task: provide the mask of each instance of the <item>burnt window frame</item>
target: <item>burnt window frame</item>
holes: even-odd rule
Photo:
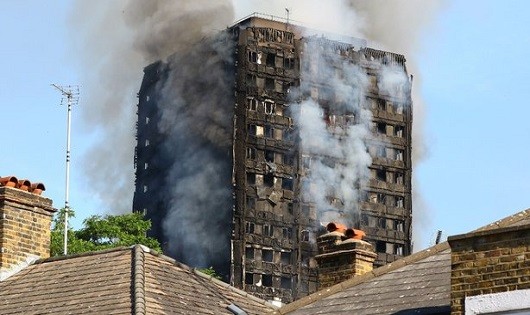
[[[267,53],[266,56],[265,64],[267,67],[271,67],[275,68],[276,66],[276,54],[272,53]]]
[[[255,232],[255,224],[254,222],[250,222],[248,220],[245,224],[245,232],[248,234],[254,234]]]
[[[264,262],[274,262],[274,252],[272,249],[268,248],[262,248],[261,259]]]
[[[274,233],[274,226],[270,224],[263,224],[263,235],[269,237],[273,237]]]

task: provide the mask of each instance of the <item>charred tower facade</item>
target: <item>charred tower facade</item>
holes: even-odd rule
[[[316,246],[315,240],[325,223],[334,220],[364,230],[377,252],[376,266],[381,266],[411,253],[411,141],[412,119],[411,83],[406,72],[404,56],[369,48],[362,40],[317,35],[306,29],[279,21],[250,17],[231,27],[223,38],[203,51],[221,45],[231,46],[221,63],[224,73],[223,100],[219,100],[219,92],[211,106],[223,106],[224,121],[216,130],[229,135],[227,145],[198,140],[201,146],[215,145],[216,175],[226,190],[223,194],[202,191],[204,199],[221,197],[220,203],[205,203],[205,214],[201,220],[216,224],[207,212],[219,214],[220,228],[212,237],[225,244],[221,254],[212,254],[205,264],[228,276],[231,284],[265,299],[279,298],[285,303],[314,292],[318,287],[315,261]],[[187,156],[181,153],[186,143],[176,143],[163,126],[167,110],[159,104],[166,102],[171,90],[165,84],[176,67],[169,63],[160,62],[147,66],[139,95],[137,135],[138,142],[135,155],[136,187],[133,204],[134,211],[143,211],[153,224],[151,234],[162,242],[171,254],[187,263],[195,263],[185,259],[188,247],[170,244],[184,242],[169,232],[197,222],[187,222],[188,215],[180,215],[172,221],[170,211],[185,213],[178,205],[183,196],[174,194],[173,168],[185,168]],[[189,107],[199,106],[187,98],[176,95]],[[182,113],[181,119],[193,119],[201,116]],[[220,55],[211,51],[204,54],[206,58]],[[208,71],[193,74],[197,76],[209,76]],[[190,126],[187,138],[195,136]],[[202,93],[209,94],[207,86],[202,86]],[[210,251],[206,245],[201,251]]]

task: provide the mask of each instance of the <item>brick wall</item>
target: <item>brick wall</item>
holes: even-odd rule
[[[453,236],[448,239],[452,249],[451,294],[451,314],[464,314],[465,308],[465,297],[516,290],[530,289],[530,225],[517,226],[469,233],[462,235]]]
[[[315,258],[318,264],[318,280],[320,289],[328,287],[349,279],[355,276],[361,275],[372,270],[374,261],[377,256],[373,249],[373,246],[369,243],[361,240],[347,239],[343,241],[343,234],[336,232],[331,232],[319,237],[317,241],[319,249],[319,254]]]
[[[50,243],[50,229],[52,216],[55,211],[52,206],[52,200],[28,192],[13,188],[7,187],[0,187],[0,276],[7,274],[25,262],[29,259],[49,257],[50,253],[49,247]]]

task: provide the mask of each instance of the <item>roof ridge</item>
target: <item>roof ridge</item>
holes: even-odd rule
[[[130,246],[126,247],[125,246],[121,246],[119,247],[115,247],[106,249],[90,251],[86,252],[79,253],[67,255],[58,256],[54,256],[46,258],[41,258],[35,261],[34,264],[46,263],[51,262],[70,259],[75,258],[82,257],[93,256],[110,253],[113,252],[130,250],[131,248]]]
[[[374,278],[398,269],[426,258],[434,255],[445,250],[450,249],[449,243],[446,241],[426,249],[390,263],[359,276],[354,277],[327,288],[318,291],[293,302],[286,305],[275,311],[271,312],[271,314],[288,314],[288,313],[310,304],[351,287],[365,282]]]
[[[142,315],[146,314],[145,284],[145,261],[144,250],[141,245],[134,245],[132,249],[132,280],[131,291],[132,300],[133,314],[142,314]]]
[[[523,210],[512,215],[498,220],[483,226],[471,231],[471,232],[475,232],[510,226],[526,218],[530,218],[530,208]]]

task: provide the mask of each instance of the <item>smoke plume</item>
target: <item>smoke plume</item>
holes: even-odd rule
[[[167,81],[160,82],[159,90],[160,98],[157,103],[162,118],[158,127],[161,134],[166,135],[162,155],[173,159],[166,178],[167,193],[165,202],[168,213],[163,223],[164,233],[168,241],[169,254],[186,263],[195,266],[207,267],[211,265],[219,272],[227,272],[230,255],[230,240],[232,205],[231,177],[232,173],[233,88],[234,84],[233,63],[234,46],[225,33],[221,33],[192,45],[188,52],[175,54],[168,59],[169,68]]]
[[[135,143],[136,97],[142,77],[142,69],[151,62],[166,58],[171,54],[181,51],[204,36],[225,29],[234,19],[232,3],[228,0],[211,2],[206,0],[157,1],[123,0],[108,2],[104,1],[96,2],[77,1],[72,11],[71,23],[75,30],[72,34],[74,44],[77,49],[83,71],[80,78],[86,107],[80,107],[84,124],[84,132],[90,133],[91,142],[82,162],[87,185],[99,203],[112,211],[124,213],[131,210],[134,187],[134,177],[133,160]]]
[[[181,202],[188,209],[194,209],[191,204],[210,206],[204,196],[218,196],[222,199],[227,196],[227,191],[212,189],[218,182],[210,182],[216,169],[224,168],[223,159],[212,161],[217,157],[226,155],[224,140],[210,149],[203,148],[216,141],[215,134],[226,140],[226,124],[231,123],[224,112],[206,111],[203,107],[185,112],[192,118],[196,115],[205,121],[204,125],[184,123],[176,124],[177,108],[186,102],[211,102],[191,99],[184,93],[190,86],[181,82],[195,76],[195,66],[203,70],[206,65],[196,64],[179,69],[179,54],[190,54],[188,48],[205,36],[216,33],[234,21],[234,12],[240,17],[256,11],[284,17],[288,8],[290,18],[311,27],[367,39],[380,43],[385,49],[408,55],[408,70],[415,75],[413,93],[414,105],[414,158],[416,162],[425,152],[422,138],[424,107],[421,95],[421,77],[413,61],[423,31],[443,1],[358,1],[336,0],[323,2],[314,0],[308,1],[281,0],[261,1],[224,0],[215,2],[204,0],[154,1],[123,0],[108,2],[93,2],[77,1],[72,12],[73,39],[83,71],[80,79],[87,106],[81,108],[85,132],[90,134],[91,142],[82,164],[89,188],[101,204],[117,212],[130,212],[134,185],[133,157],[135,144],[136,96],[141,80],[143,67],[156,60],[166,59],[170,54],[178,53],[168,60],[173,73],[162,88],[174,98],[166,100],[164,120],[159,127],[177,140],[187,132],[204,132],[202,139],[196,143],[184,142],[187,146],[178,147],[195,158],[182,164],[176,164],[167,175],[184,179],[185,186],[175,186],[171,200]],[[192,213],[174,210],[168,217],[166,226],[170,231],[175,224],[192,226],[196,217]],[[208,43],[217,56],[215,68],[229,61],[228,52],[220,50],[213,41]],[[207,81],[198,83],[220,87],[216,71]],[[357,169],[348,175],[348,181],[365,176]],[[190,174],[195,165],[201,165],[201,174]],[[311,118],[311,104],[303,114]],[[341,189],[341,181],[333,184],[333,189]],[[343,189],[343,194],[354,197],[353,193]],[[191,195],[189,200],[181,201],[184,194]],[[346,154],[359,155],[360,148],[354,147],[357,151]],[[197,130],[205,125],[211,129]],[[423,209],[414,207],[416,214]],[[414,184],[416,200],[419,195]],[[212,241],[217,236],[210,233]],[[109,185],[109,177],[113,184]]]
[[[310,38],[305,47],[300,69],[301,80],[300,93],[303,99],[293,110],[295,121],[297,122],[304,159],[310,159],[306,166],[309,172],[307,180],[302,183],[303,194],[311,197],[318,210],[318,216],[322,222],[340,222],[351,225],[354,213],[358,211],[359,190],[366,182],[369,177],[369,167],[372,161],[367,148],[366,141],[370,134],[371,111],[365,105],[365,91],[369,83],[366,73],[359,67],[349,62],[349,60],[337,54],[329,43],[320,44],[319,40]],[[333,108],[325,108],[320,100],[326,102],[333,98],[336,103]],[[335,121],[343,117],[349,117],[349,121]],[[316,86],[325,87],[315,91]]]

